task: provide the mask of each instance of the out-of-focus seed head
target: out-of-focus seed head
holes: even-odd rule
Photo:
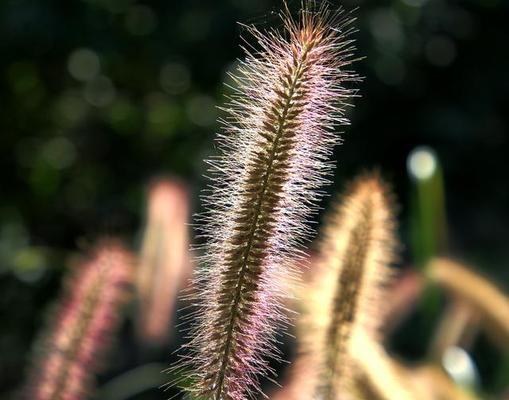
[[[348,384],[352,379],[353,364],[351,360],[352,337],[359,334],[366,334],[376,341],[378,333],[379,324],[383,319],[384,292],[391,274],[389,266],[394,262],[396,244],[392,200],[386,186],[375,173],[357,178],[347,190],[342,201],[337,202],[326,224],[319,256],[317,276],[310,292],[309,307],[303,319],[305,349],[314,360],[316,394],[320,399],[329,400],[336,399],[339,394],[348,392]]]
[[[139,262],[137,270],[138,308],[137,326],[140,337],[148,343],[157,345],[165,342],[168,338],[176,297],[184,279],[188,277],[191,266],[189,255],[188,223],[189,213],[189,197],[187,191],[183,185],[173,180],[165,179],[159,179],[151,184],[148,193],[146,223]]]
[[[75,265],[65,283],[64,293],[56,308],[52,322],[43,334],[36,349],[35,362],[32,368],[25,394],[27,399],[36,400],[78,400],[87,398],[94,382],[94,374],[101,365],[105,351],[107,350],[120,319],[120,307],[127,299],[128,289],[132,283],[132,274],[133,256],[114,240],[104,240],[96,247],[89,258]]]

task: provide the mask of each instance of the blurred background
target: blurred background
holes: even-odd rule
[[[0,317],[0,398],[11,398],[23,382],[35,337],[46,319],[48,306],[58,298],[68,258],[103,234],[119,235],[134,249],[139,249],[144,224],[147,188],[156,176],[169,176],[187,188],[189,213],[200,211],[199,192],[206,185],[204,158],[213,153],[218,113],[227,89],[223,84],[241,56],[238,21],[263,26],[278,26],[279,0],[199,0],[171,1],[101,0],[4,0],[0,2]],[[509,31],[507,27],[509,4],[506,0],[335,0],[331,3],[357,9],[357,55],[363,58],[353,67],[364,78],[350,113],[351,125],[343,132],[344,144],[334,152],[339,164],[329,193],[336,193],[358,172],[377,166],[393,186],[400,206],[400,236],[404,245],[401,266],[421,263],[429,253],[441,251],[472,263],[502,289],[509,292],[509,187],[508,183],[509,161]],[[165,399],[158,389],[133,389],[133,393],[111,394],[115,379],[145,366],[153,382],[146,385],[156,386],[168,379],[160,374],[180,340],[176,333],[161,346],[137,345],[133,318],[126,319],[103,374],[97,379],[102,399]],[[407,317],[390,338],[390,348],[408,360],[423,358],[438,315],[431,306],[421,305],[422,310]],[[481,335],[472,350],[478,377],[487,393],[498,393],[509,384],[509,358]],[[408,156],[416,148],[434,158],[439,189],[421,194],[417,178],[409,176]],[[439,196],[437,208],[428,204],[428,213],[438,212],[439,226],[427,227],[421,212],[427,197]],[[439,242],[422,249],[423,237],[440,229]],[[297,9],[301,1],[294,0],[289,7]]]

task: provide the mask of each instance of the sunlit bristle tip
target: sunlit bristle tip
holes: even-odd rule
[[[253,27],[247,27],[255,42],[247,46],[245,59],[240,65],[234,78],[237,88],[226,107],[223,131],[219,136],[220,156],[211,161],[211,190],[204,197],[208,210],[201,218],[203,234],[208,241],[204,252],[203,267],[195,276],[196,296],[193,302],[198,304],[197,321],[191,331],[190,354],[184,356],[189,368],[196,372],[190,377],[195,384],[189,389],[193,396],[201,399],[240,400],[253,396],[259,390],[258,377],[272,373],[267,359],[278,356],[274,345],[276,332],[283,332],[281,325],[287,323],[281,300],[288,293],[285,283],[294,273],[292,266],[302,253],[302,244],[311,232],[305,220],[314,212],[321,194],[317,189],[325,183],[333,165],[328,162],[333,147],[340,141],[334,127],[348,123],[343,114],[346,103],[354,93],[343,84],[356,78],[346,67],[351,61],[352,45],[348,38],[350,19],[329,10],[326,6],[312,7],[313,2],[307,2],[298,17],[292,18],[289,12],[282,13],[284,32],[270,31],[262,32]]]
[[[132,256],[116,241],[107,240],[98,245],[88,259],[79,263],[75,266],[66,282],[63,295],[55,310],[51,323],[41,337],[35,352],[35,362],[32,368],[26,391],[26,399],[37,400],[78,400],[88,398],[93,387],[94,374],[100,366],[119,321],[120,307],[125,303],[129,289],[132,283]]]
[[[337,399],[339,394],[348,390],[347,385],[352,379],[352,363],[350,359],[353,336],[363,333],[374,340],[378,337],[379,322],[383,320],[383,308],[385,289],[391,275],[390,265],[394,262],[396,246],[394,217],[391,196],[386,187],[377,174],[362,176],[352,183],[341,201],[335,204],[333,210],[326,223],[320,251],[317,276],[310,292],[309,308],[306,312],[303,326],[309,326],[304,335],[308,352],[313,355],[317,369],[316,386],[316,395],[323,400]]]

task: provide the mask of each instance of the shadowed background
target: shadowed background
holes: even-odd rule
[[[193,211],[200,211],[198,193],[205,185],[203,159],[213,153],[219,105],[228,89],[222,85],[241,54],[238,21],[265,26],[278,25],[279,0],[168,1],[102,0],[4,0],[0,4],[0,259],[0,397],[7,396],[22,383],[33,340],[46,317],[45,309],[58,296],[62,273],[68,256],[102,234],[118,234],[137,247],[144,217],[145,189],[152,176],[170,175],[188,183]],[[402,265],[412,262],[410,231],[413,189],[406,165],[409,152],[419,145],[431,146],[441,162],[445,185],[449,253],[471,261],[507,291],[509,275],[509,216],[508,153],[509,105],[508,3],[502,0],[441,1],[433,0],[347,1],[341,3],[348,9],[357,7],[357,55],[365,57],[354,65],[363,78],[351,117],[352,124],[343,135],[344,144],[334,153],[339,163],[330,193],[337,192],[356,173],[376,165],[392,184],[400,203],[401,238],[405,245]],[[175,343],[158,350],[135,348],[131,321],[127,321],[117,342],[106,373],[99,378],[100,386],[121,373],[151,361],[166,364]],[[410,359],[423,355],[431,325],[430,318],[413,317],[395,334],[390,346]],[[500,354],[481,339],[475,352],[482,383],[498,389],[508,384],[509,364]],[[165,397],[154,389],[129,399],[156,399]],[[147,376],[160,369],[156,364]]]

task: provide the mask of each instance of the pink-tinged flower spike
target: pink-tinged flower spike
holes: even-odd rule
[[[316,8],[312,2],[306,2],[298,17],[294,20],[288,12],[283,13],[284,33],[273,30],[262,32],[253,27],[246,27],[257,42],[258,51],[246,50],[246,59],[241,64],[234,78],[239,88],[225,109],[229,116],[224,123],[223,133],[219,137],[221,155],[212,161],[212,190],[204,198],[209,210],[203,217],[205,224],[201,231],[208,240],[203,260],[204,268],[196,274],[197,293],[193,300],[199,307],[191,334],[190,353],[186,358],[193,371],[191,393],[198,399],[241,400],[253,396],[259,389],[258,378],[271,372],[268,357],[276,357],[275,334],[286,321],[282,308],[282,297],[287,295],[286,278],[293,274],[292,265],[310,231],[305,221],[315,210],[321,195],[320,189],[332,167],[328,160],[334,145],[340,141],[334,130],[335,125],[348,123],[343,114],[347,99],[353,94],[342,85],[356,78],[346,68],[351,61],[352,41],[348,39],[350,20],[328,9],[326,5]]]
[[[377,342],[379,323],[383,320],[385,297],[385,288],[391,275],[390,266],[395,257],[396,240],[394,236],[395,226],[390,196],[384,184],[377,174],[358,177],[346,192],[344,199],[336,205],[325,227],[323,242],[320,250],[318,275],[310,291],[309,309],[303,323],[303,330],[306,348],[312,358],[317,372],[315,377],[316,397],[325,400],[334,400],[350,391],[349,385],[353,380],[352,348],[352,338],[363,333]]]
[[[154,182],[149,188],[145,231],[142,244],[141,254],[137,271],[137,285],[139,298],[138,319],[138,332],[145,341],[155,344],[161,344],[167,340],[175,302],[179,288],[184,278],[188,277],[190,270],[188,230],[188,207],[189,200],[187,191],[182,184],[166,179],[162,179]]]
[[[36,359],[31,371],[26,398],[32,400],[78,400],[87,398],[90,391],[93,387],[94,375],[103,359],[104,352],[108,349],[113,334],[120,320],[120,306],[125,303],[132,280],[132,257],[119,243],[109,240],[101,242],[89,259],[77,264],[66,282],[65,289],[61,302],[57,305],[53,321],[42,337],[36,350]]]

